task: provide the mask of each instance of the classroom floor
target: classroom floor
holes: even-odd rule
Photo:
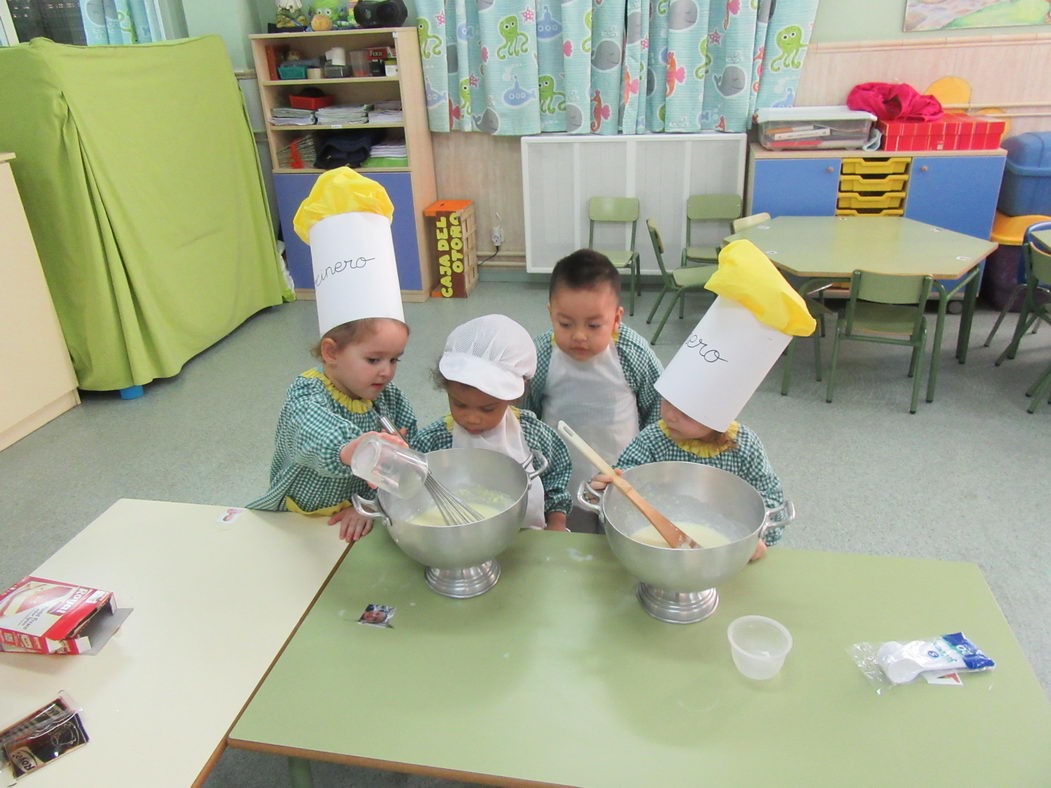
[[[992,362],[1009,339],[1016,318],[1009,316],[990,349],[980,347],[996,314],[981,306],[974,324],[969,362],[962,367],[951,357],[959,317],[949,316],[936,401],[908,414],[907,350],[861,343],[844,344],[835,402],[825,404],[823,384],[814,382],[811,348],[800,345],[791,395],[780,397],[781,361],[770,374],[741,416],[759,434],[799,513],[781,544],[796,548],[977,562],[1044,687],[1051,694],[1051,634],[1045,619],[1051,604],[1051,577],[1047,570],[1051,541],[1045,489],[1051,433],[1051,405],[1030,416],[1024,391],[1051,362],[1051,330],[1026,337],[1017,358],[996,369]],[[317,340],[315,304],[303,301],[266,310],[190,363],[178,377],[148,385],[144,398],[124,402],[111,395],[85,394],[83,404],[0,453],[0,589],[29,573],[116,500],[125,497],[240,506],[266,489],[276,417],[292,377],[313,365],[307,349]],[[428,382],[450,328],[481,313],[504,312],[537,334],[548,327],[545,285],[482,282],[470,298],[405,305],[412,336],[396,383],[410,395],[421,425],[447,413],[444,396]],[[282,758],[227,750],[207,784],[211,788],[288,785]],[[315,785],[414,786],[453,785],[430,778],[314,763]],[[690,299],[685,320],[670,319],[656,351],[666,363],[692,328],[708,296]],[[656,295],[647,290],[629,324],[650,336],[644,318]],[[929,636],[939,632],[873,633],[872,638]],[[966,630],[966,621],[943,621],[941,631]],[[826,360],[831,354],[831,335],[823,343]]]

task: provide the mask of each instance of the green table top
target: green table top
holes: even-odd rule
[[[1045,784],[1051,771],[1051,707],[975,564],[776,549],[721,588],[720,609],[708,620],[690,625],[664,624],[646,615],[634,596],[635,582],[616,561],[602,536],[529,531],[520,533],[500,559],[504,572],[495,589],[473,600],[452,600],[433,594],[424,583],[422,568],[403,555],[384,533],[373,534],[352,549],[230,734],[230,745],[407,771],[588,786],[851,784]],[[962,630],[999,663],[995,671],[965,676],[963,687],[906,685],[878,697],[844,650],[854,642],[916,639]],[[772,616],[788,626],[796,643],[781,674],[769,682],[752,682],[736,673],[725,632],[733,618],[752,613]],[[397,606],[392,629],[379,629],[354,623],[369,601]]]
[[[1036,240],[1047,248],[1051,248],[1051,229],[1046,230],[1036,231],[1031,234]]]
[[[805,277],[849,278],[855,269],[902,275],[930,275],[938,279],[957,279],[996,249],[995,243],[902,217],[870,216],[837,216],[825,217],[781,216],[731,236],[727,240],[744,238],[753,242],[780,267],[794,274]]]

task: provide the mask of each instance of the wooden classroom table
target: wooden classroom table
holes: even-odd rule
[[[727,241],[743,238],[752,241],[779,267],[806,280],[800,287],[800,292],[809,292],[824,283],[850,279],[855,269],[887,274],[932,276],[939,296],[938,312],[932,349],[926,401],[932,403],[936,386],[945,316],[950,298],[963,288],[965,292],[956,352],[959,362],[965,363],[974,308],[980,282],[980,263],[998,247],[995,243],[902,217],[878,216],[781,216],[728,237]],[[959,280],[947,287],[939,280]]]
[[[122,499],[115,503],[32,574],[114,591],[118,605],[135,609],[98,655],[52,656],[0,653],[0,727],[7,726],[67,691],[83,709],[82,720],[91,741],[24,778],[34,788],[84,786],[185,786],[202,782],[223,748],[228,729],[347,549],[327,527],[298,515],[246,511],[228,524],[218,522],[227,507]]]
[[[635,596],[635,581],[616,561],[602,536],[524,530],[500,557],[503,573],[494,589],[475,599],[451,600],[428,590],[421,567],[405,557],[381,528],[351,550],[232,730],[229,745],[278,754],[497,784],[560,784],[582,786],[924,785],[1046,785],[1051,771],[1051,706],[975,564],[776,549],[721,588],[721,606],[710,619],[690,625],[665,624],[645,614]],[[965,676],[963,686],[905,685],[878,696],[844,650],[855,642],[919,639],[962,630],[999,663],[995,671]],[[786,624],[796,641],[780,676],[766,682],[747,680],[733,666],[725,628],[744,614],[766,614]],[[360,625],[354,620],[370,601],[397,606],[390,630]],[[308,763],[293,760],[293,778],[308,785]]]

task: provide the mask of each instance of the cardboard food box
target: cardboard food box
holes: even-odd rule
[[[455,298],[466,298],[473,290],[477,282],[477,259],[473,203],[469,201],[441,200],[430,205],[424,212],[427,222],[430,244],[438,269],[438,285],[432,294],[434,297]]]
[[[127,609],[117,610],[112,592],[30,576],[23,579],[0,595],[0,651],[8,652],[50,654],[80,654],[95,653],[108,640],[131,611]]]

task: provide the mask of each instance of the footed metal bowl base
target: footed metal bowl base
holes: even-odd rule
[[[460,569],[439,569],[428,566],[425,570],[425,578],[428,585],[437,593],[446,597],[462,599],[482,595],[496,584],[500,576],[501,569],[499,564],[494,558],[479,565]]]
[[[698,592],[675,592],[640,582],[637,588],[637,595],[646,612],[655,618],[668,623],[683,624],[699,622],[710,616],[716,611],[719,601],[718,592],[713,588]]]

